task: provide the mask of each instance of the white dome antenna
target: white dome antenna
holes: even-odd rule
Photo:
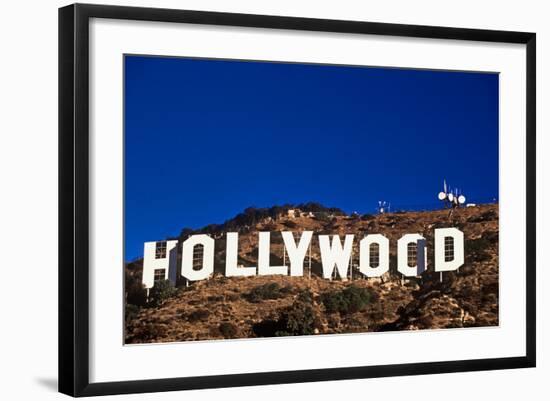
[[[444,207],[459,207],[466,203],[466,197],[462,194],[462,190],[455,187],[454,191],[450,185],[447,185],[446,179],[444,179],[443,184],[443,191],[438,193],[438,199],[444,203]]]

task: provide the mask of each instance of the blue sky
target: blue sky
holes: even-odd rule
[[[183,227],[198,228],[211,223],[221,223],[249,206],[266,207],[278,204],[314,201],[350,212],[372,213],[380,199],[411,208],[421,208],[435,204],[444,179],[463,190],[469,201],[484,201],[498,197],[498,74],[238,61],[125,56],[125,259],[129,260],[142,255],[144,242],[177,235]]]

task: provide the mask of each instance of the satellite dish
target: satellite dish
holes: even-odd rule
[[[464,195],[460,195],[458,198],[458,202],[461,204],[464,204],[466,201],[466,199]]]
[[[449,193],[448,196],[449,201],[450,201],[452,202],[454,198],[454,195],[451,193]]]
[[[446,192],[440,192],[438,195],[438,199],[441,200],[443,200],[448,196],[444,193]]]

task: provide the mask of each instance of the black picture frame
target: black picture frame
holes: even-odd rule
[[[59,8],[59,391],[72,396],[86,396],[273,384],[412,375],[534,367],[536,363],[536,296],[535,291],[536,271],[535,248],[536,238],[535,161],[536,81],[536,34],[532,33],[333,20],[164,9],[76,4]],[[526,44],[526,186],[526,309],[526,356],[517,357],[387,365],[225,375],[95,383],[89,382],[89,265],[89,146],[88,142],[89,80],[88,76],[89,46],[89,20],[94,17],[98,18],[282,29],[410,37]]]

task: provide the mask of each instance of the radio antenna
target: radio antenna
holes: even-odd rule
[[[444,207],[458,207],[466,202],[466,197],[462,194],[462,190],[455,187],[454,192],[449,184],[448,186],[445,178],[444,180],[443,185],[443,191],[438,193],[438,199],[444,203]]]

